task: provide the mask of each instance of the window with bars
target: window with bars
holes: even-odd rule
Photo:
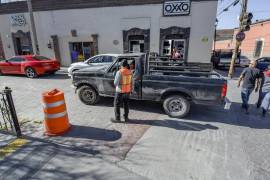
[[[255,45],[254,56],[255,57],[260,57],[262,52],[263,44],[263,40],[257,40]]]

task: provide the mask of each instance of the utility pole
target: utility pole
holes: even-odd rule
[[[27,0],[28,11],[29,13],[30,19],[31,29],[33,37],[33,49],[35,54],[38,55],[39,55],[39,50],[37,36],[35,23],[33,13],[32,4],[31,0]]]
[[[235,61],[238,55],[239,49],[239,48],[241,45],[241,41],[236,40],[235,48],[233,54],[231,62],[229,71],[228,75],[229,79],[230,77],[231,79],[234,72],[234,69]],[[247,6],[248,0],[242,0],[242,7],[241,14],[239,20],[240,20],[239,27],[239,32],[243,32],[242,26],[245,14],[246,14],[247,10]]]
[[[214,52],[216,49],[216,41],[217,31],[218,19],[216,19],[215,26],[214,39]]]

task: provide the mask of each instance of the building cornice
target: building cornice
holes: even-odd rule
[[[109,7],[126,6],[137,5],[158,4],[164,4],[162,3],[166,0],[32,0],[33,11],[47,11],[56,10],[75,9],[92,8]],[[6,3],[0,4],[0,14],[7,14],[20,13],[27,12],[27,5],[26,1],[20,1],[16,2]],[[218,1],[216,0],[191,0],[192,2],[211,1]]]

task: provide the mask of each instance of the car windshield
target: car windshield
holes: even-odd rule
[[[42,61],[47,60],[51,60],[51,59],[44,56],[33,56],[34,61],[35,60]]]

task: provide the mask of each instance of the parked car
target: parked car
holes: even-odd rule
[[[10,59],[0,61],[0,74],[24,74],[28,77],[30,78],[34,78],[40,75],[47,73],[53,74],[60,69],[60,64],[57,60],[48,58],[44,56],[34,55],[24,55],[22,56],[16,56],[9,58]]]
[[[221,68],[226,68],[230,67],[231,62],[233,53],[233,49],[227,49],[225,50],[217,50],[212,52],[212,54],[211,61],[213,65],[216,69]],[[235,62],[235,66],[240,66],[240,61],[241,51],[239,51]]]
[[[270,64],[270,57],[263,57],[261,58],[260,58],[256,60],[257,62],[257,68],[261,70],[259,71],[265,71],[268,67]]]
[[[150,61],[147,54],[132,54],[128,55],[123,54],[117,58],[117,60],[108,67],[100,67],[95,69],[91,68],[87,68],[79,70],[73,73],[72,83],[78,93],[79,98],[85,105],[95,105],[99,100],[99,96],[108,96],[113,97],[115,92],[114,80],[114,76],[119,67],[120,62],[124,59],[126,59],[130,65],[135,59],[134,84],[134,90],[130,97],[136,100],[148,100],[162,102],[164,110],[170,117],[185,117],[189,112],[191,103],[203,105],[223,105],[227,90],[227,81],[217,73],[211,71],[207,72],[192,70],[194,71],[183,71],[183,67],[167,65],[162,64],[158,68],[159,64],[152,57]],[[192,66],[191,64],[184,66]]]
[[[116,59],[118,55],[116,54],[102,54],[90,58],[84,61],[85,62],[80,62],[72,63],[68,69],[68,75],[71,76],[73,72],[87,67],[102,66],[106,65],[105,66],[109,65]]]

